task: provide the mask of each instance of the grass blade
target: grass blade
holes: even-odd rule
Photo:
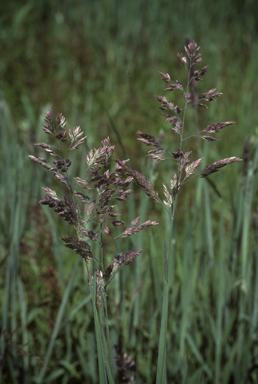
[[[79,257],[74,267],[68,284],[64,293],[62,301],[60,306],[52,335],[50,340],[45,358],[45,365],[41,370],[37,380],[37,384],[41,384],[45,375],[47,368],[55,343],[57,337],[61,326],[62,319],[64,315],[70,294],[72,290],[76,275],[78,267],[80,263],[80,259]]]

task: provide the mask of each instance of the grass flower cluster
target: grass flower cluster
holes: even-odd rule
[[[132,191],[128,186],[134,181],[138,184],[145,194],[156,203],[161,204],[169,216],[169,236],[164,238],[163,268],[163,298],[156,377],[156,384],[167,383],[167,334],[169,307],[169,292],[173,282],[169,272],[169,266],[174,257],[172,243],[174,234],[173,227],[176,214],[176,202],[181,187],[194,178],[205,178],[216,172],[221,168],[232,163],[242,161],[237,157],[229,157],[215,162],[200,169],[203,158],[192,159],[192,152],[186,150],[186,143],[197,137],[212,144],[219,139],[213,136],[218,134],[222,129],[231,125],[232,121],[211,123],[199,132],[191,132],[186,125],[186,114],[189,107],[208,109],[207,104],[223,95],[214,89],[197,95],[197,82],[202,80],[209,66],[196,69],[202,59],[196,41],[188,41],[184,54],[178,53],[178,59],[186,71],[186,88],[181,82],[172,80],[170,75],[160,72],[162,79],[167,85],[166,92],[177,91],[183,95],[185,105],[181,107],[162,96],[156,96],[163,114],[171,127],[171,135],[177,135],[178,148],[167,147],[151,134],[138,131],[138,140],[152,148],[146,156],[158,162],[172,161],[170,179],[163,182],[163,197],[161,198],[151,182],[140,172],[129,167],[128,160],[113,159],[114,147],[108,138],[104,139],[98,149],[90,150],[86,156],[86,164],[85,177],[70,178],[69,171],[71,164],[70,153],[76,150],[85,142],[86,138],[80,128],[67,129],[65,118],[59,113],[54,120],[51,109],[45,117],[44,132],[54,140],[53,144],[39,143],[35,144],[53,158],[53,163],[42,157],[28,156],[35,162],[47,169],[62,184],[65,191],[63,198],[59,197],[55,190],[45,186],[45,198],[39,202],[51,208],[70,225],[74,228],[74,236],[60,237],[64,244],[84,260],[87,272],[89,289],[92,297],[99,369],[99,383],[115,383],[118,371],[121,375],[121,382],[128,383],[136,382],[137,368],[131,357],[122,353],[116,345],[117,356],[115,369],[112,350],[110,343],[107,298],[107,286],[122,267],[128,265],[141,254],[142,249],[128,250],[115,255],[110,264],[105,257],[105,250],[117,239],[131,236],[149,227],[157,225],[156,221],[148,220],[141,223],[141,217],[136,217],[125,230],[126,221],[122,220],[116,202],[124,203]],[[92,245],[97,244],[98,248]]]
[[[28,156],[34,161],[50,171],[57,180],[64,185],[66,192],[63,199],[58,197],[56,191],[48,187],[43,188],[46,194],[44,199],[39,202],[50,207],[70,225],[75,228],[75,236],[63,237],[61,239],[66,247],[71,249],[85,260],[88,276],[89,287],[92,295],[99,361],[100,382],[106,382],[106,376],[112,382],[112,369],[113,363],[109,361],[111,354],[109,343],[109,335],[107,314],[106,291],[107,286],[121,267],[129,264],[141,254],[142,250],[129,250],[125,253],[116,254],[111,263],[107,265],[104,252],[105,247],[120,237],[124,238],[132,236],[150,226],[159,224],[150,220],[140,223],[140,217],[135,218],[128,227],[119,234],[114,234],[116,227],[123,227],[126,223],[120,219],[120,214],[117,210],[116,201],[124,202],[132,192],[128,187],[132,181],[133,177],[122,178],[122,168],[114,162],[114,170],[111,169],[110,159],[114,150],[108,138],[102,141],[101,147],[90,151],[86,158],[86,178],[75,177],[73,181],[69,178],[68,171],[72,161],[68,157],[69,153],[79,148],[84,142],[86,138],[80,128],[76,127],[72,130],[66,130],[66,121],[62,114],[58,114],[54,120],[50,109],[45,117],[44,132],[54,138],[55,145],[40,143],[34,144],[56,159],[51,164],[43,157]],[[96,242],[99,247],[98,255],[93,253],[91,243]],[[92,271],[89,263],[92,259],[96,265]],[[69,141],[68,149],[64,147],[67,137]],[[74,190],[74,184],[79,188],[84,192]],[[101,318],[98,311],[100,310]]]

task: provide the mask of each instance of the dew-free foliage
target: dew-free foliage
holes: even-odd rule
[[[53,139],[54,144],[42,143],[34,144],[56,159],[52,163],[41,157],[28,156],[35,162],[52,172],[53,176],[64,185],[64,198],[58,197],[56,191],[44,186],[45,198],[39,202],[51,208],[70,225],[74,226],[74,236],[60,237],[65,246],[84,259],[87,271],[89,287],[92,297],[98,357],[100,383],[114,382],[115,375],[109,336],[109,328],[107,320],[107,286],[122,267],[128,265],[141,254],[142,249],[132,250],[114,255],[112,262],[107,264],[104,251],[109,244],[120,238],[126,238],[158,223],[152,220],[148,220],[140,224],[140,217],[135,218],[128,228],[117,234],[113,231],[117,227],[124,227],[125,223],[117,209],[116,201],[123,203],[132,192],[128,187],[133,180],[137,183],[146,195],[156,203],[161,204],[168,213],[170,226],[168,238],[164,238],[163,300],[156,377],[156,384],[166,383],[167,373],[167,333],[169,306],[169,290],[172,283],[169,269],[174,257],[172,246],[173,236],[173,227],[176,211],[176,202],[181,186],[196,177],[205,178],[227,165],[242,160],[236,157],[231,157],[219,160],[201,170],[200,168],[203,158],[191,159],[192,151],[186,151],[184,141],[198,136],[206,141],[214,142],[219,140],[211,136],[234,122],[217,122],[209,125],[199,132],[193,132],[184,124],[188,108],[208,108],[207,104],[223,95],[214,88],[205,93],[197,94],[195,83],[202,80],[209,66],[205,66],[200,69],[196,67],[202,60],[198,45],[192,40],[185,48],[186,57],[181,52],[176,55],[187,72],[186,90],[180,81],[173,82],[170,75],[160,72],[163,81],[168,84],[166,91],[181,92],[185,101],[182,108],[162,96],[156,96],[167,122],[171,124],[171,135],[179,135],[179,149],[167,147],[152,135],[138,130],[139,141],[154,148],[148,152],[147,156],[156,161],[172,161],[171,175],[168,180],[163,182],[164,201],[160,198],[152,183],[141,172],[131,169],[127,164],[128,160],[111,159],[115,148],[108,138],[104,139],[99,148],[90,150],[85,156],[86,160],[85,178],[74,177],[72,181],[68,174],[72,161],[68,158],[70,152],[76,150],[85,143],[86,137],[80,127],[66,130],[66,121],[62,114],[58,114],[54,120],[51,109],[46,113],[43,131]],[[124,382],[135,382],[136,378],[135,373],[128,376],[125,371]],[[93,241],[99,245],[99,252],[95,255],[92,246]],[[118,370],[125,369],[117,357],[116,364]],[[70,143],[64,147],[67,138]],[[117,354],[121,350],[117,347]],[[128,361],[132,361],[131,356]]]
[[[232,163],[242,161],[237,157],[232,157],[219,160],[199,171],[202,158],[189,162],[192,152],[184,151],[183,142],[188,139],[198,136],[206,141],[218,141],[212,136],[202,136],[203,133],[215,134],[225,127],[234,123],[232,122],[217,122],[209,125],[199,132],[190,132],[185,124],[185,120],[187,108],[192,107],[197,109],[198,107],[208,109],[208,105],[203,102],[211,102],[223,95],[214,88],[204,93],[196,94],[196,82],[203,80],[203,77],[207,71],[208,65],[198,70],[196,67],[202,60],[199,48],[194,40],[188,43],[185,49],[186,57],[181,53],[177,54],[178,59],[186,70],[187,74],[186,88],[185,90],[181,82],[177,81],[173,82],[170,75],[167,73],[159,72],[164,82],[169,85],[164,91],[177,91],[182,93],[185,100],[184,106],[180,107],[163,96],[156,96],[162,110],[167,122],[171,124],[172,135],[176,134],[180,137],[178,149],[173,151],[170,147],[166,147],[160,144],[154,136],[147,133],[137,132],[140,137],[139,140],[148,146],[152,146],[155,148],[149,151],[147,156],[158,161],[170,160],[173,164],[175,159],[177,166],[171,172],[170,186],[171,192],[163,182],[163,192],[165,199],[162,201],[158,196],[158,192],[154,190],[152,183],[137,171],[131,170],[123,162],[116,160],[126,174],[132,176],[146,194],[150,198],[157,203],[163,204],[169,216],[169,221],[170,225],[168,238],[164,238],[164,267],[163,276],[164,282],[162,315],[160,331],[159,348],[156,380],[156,384],[161,384],[166,382],[167,372],[167,358],[169,359],[166,352],[168,315],[169,311],[169,291],[172,278],[168,272],[170,263],[175,262],[172,260],[174,256],[172,248],[173,234],[173,227],[176,210],[176,202],[179,190],[181,186],[189,181],[189,176],[192,175],[191,179],[198,177],[205,178],[225,166]],[[185,176],[182,175],[185,170]]]

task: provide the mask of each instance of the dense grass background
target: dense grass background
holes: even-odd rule
[[[202,373],[202,383],[258,383],[258,222],[257,203],[258,120],[257,116],[258,2],[250,0],[183,1],[103,1],[20,1],[11,0],[0,3],[0,131],[1,184],[0,237],[0,292],[2,337],[0,352],[4,351],[1,383],[98,383],[96,351],[92,310],[85,271],[81,260],[62,246],[59,237],[68,235],[68,228],[48,210],[38,205],[38,200],[43,197],[42,186],[54,186],[54,182],[48,174],[30,162],[27,155],[36,153],[33,143],[45,140],[41,127],[44,114],[49,106],[65,115],[70,126],[80,125],[87,135],[87,145],[74,154],[73,174],[82,175],[87,151],[108,135],[116,146],[116,156],[130,158],[132,167],[155,179],[155,187],[161,192],[163,181],[167,181],[171,174],[170,165],[161,165],[153,172],[152,163],[145,160],[146,151],[136,140],[136,130],[156,135],[162,128],[174,151],[177,144],[157,107],[154,94],[164,95],[164,85],[157,71],[168,72],[174,80],[184,81],[185,72],[176,57],[176,52],[182,51],[187,34],[201,46],[203,65],[209,65],[209,69],[198,89],[201,93],[215,87],[224,95],[199,114],[199,126],[203,127],[215,121],[236,121],[235,125],[224,130],[219,135],[221,142],[203,145],[206,163],[232,156],[242,157],[245,146],[245,161],[225,168],[210,178],[221,195],[205,180],[193,181],[183,188],[179,197],[176,224],[176,261],[169,272],[175,277],[171,288],[168,342],[168,366],[167,383],[199,383]],[[124,352],[131,354],[136,362],[138,383],[154,383],[161,309],[163,237],[166,230],[166,216],[136,189],[134,198],[125,209],[129,220],[139,216],[159,221],[160,225],[141,233],[130,240],[144,250],[142,256],[122,272],[109,288],[108,297],[112,343],[120,343]],[[121,240],[107,257],[128,249],[129,243]],[[195,130],[194,114],[189,110],[188,129]],[[193,141],[188,148],[197,152],[197,143]]]

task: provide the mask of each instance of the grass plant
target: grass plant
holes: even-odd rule
[[[121,177],[121,167],[117,166],[111,173],[109,160],[114,150],[114,146],[111,146],[109,138],[103,140],[99,149],[90,150],[86,158],[86,167],[85,175],[89,174],[88,179],[77,177],[73,179],[84,193],[75,190],[68,175],[68,170],[71,165],[71,161],[68,156],[70,152],[77,150],[84,142],[86,137],[82,137],[83,133],[79,127],[65,131],[66,123],[64,117],[59,113],[54,121],[51,109],[46,114],[43,131],[54,138],[57,142],[56,146],[43,143],[34,144],[44,150],[50,155],[56,158],[51,165],[43,157],[28,156],[34,161],[50,171],[58,181],[65,185],[68,191],[63,199],[59,198],[56,192],[48,187],[44,188],[46,194],[45,199],[40,201],[42,205],[47,205],[75,229],[75,236],[62,237],[66,247],[71,249],[85,261],[88,282],[92,300],[97,348],[98,353],[99,383],[114,383],[113,365],[110,341],[107,306],[106,297],[107,297],[106,288],[113,279],[120,268],[131,263],[143,250],[128,250],[123,255],[122,251],[114,257],[111,263],[107,265],[104,251],[108,245],[119,238],[126,238],[137,233],[150,226],[158,224],[154,221],[148,220],[140,224],[140,216],[133,220],[128,228],[118,235],[112,228],[121,227],[126,223],[119,219],[120,213],[115,211],[116,205],[112,205],[114,200],[124,202],[132,192],[128,187],[133,178],[128,176],[124,182]],[[91,269],[90,261],[94,261],[99,269]],[[70,143],[68,148],[64,148],[64,144],[67,140],[68,135]],[[38,382],[41,383],[45,371],[43,369]],[[76,200],[76,199],[84,206],[85,215]],[[57,330],[62,314],[56,323]],[[131,368],[132,362],[128,361],[128,368]],[[50,343],[49,350],[50,352],[54,343]],[[90,245],[94,241],[98,247]],[[125,370],[124,375],[129,375]]]
[[[2,165],[0,179],[1,208],[0,213],[0,320],[1,326],[0,383],[99,383],[97,350],[91,292],[84,260],[63,245],[59,235],[74,236],[73,228],[54,216],[48,206],[37,204],[42,197],[42,185],[52,186],[61,197],[64,185],[53,179],[51,172],[33,166],[27,157],[28,152],[38,157],[38,147],[33,147],[32,142],[44,142],[45,132],[40,128],[49,106],[54,111],[64,111],[67,120],[87,128],[86,153],[108,135],[115,147],[115,158],[132,159],[126,166],[140,171],[153,185],[159,196],[163,195],[162,181],[169,188],[172,164],[176,170],[178,160],[158,162],[145,156],[139,141],[135,145],[135,130],[147,132],[165,147],[169,146],[171,132],[155,109],[153,97],[159,86],[155,74],[158,70],[179,73],[181,64],[171,52],[177,52],[185,35],[195,36],[212,71],[205,73],[205,82],[197,83],[198,94],[214,86],[223,93],[223,99],[209,104],[208,114],[203,108],[187,108],[185,128],[193,133],[216,121],[228,118],[238,123],[214,135],[222,141],[210,143],[194,137],[184,142],[195,159],[203,158],[199,168],[227,156],[239,155],[244,161],[238,165],[228,167],[208,178],[196,178],[195,183],[182,185],[173,223],[172,256],[169,265],[168,317],[166,350],[168,383],[225,383],[253,384],[258,382],[257,317],[257,243],[257,115],[256,111],[257,87],[256,77],[257,57],[257,3],[250,1],[218,1],[212,5],[202,0],[190,3],[184,0],[178,3],[165,0],[149,3],[144,0],[133,2],[91,2],[66,0],[61,3],[45,0],[38,4],[30,0],[25,3],[13,0],[0,4],[1,44],[0,86],[2,93],[0,103],[0,160]],[[107,302],[109,334],[115,382],[122,382],[117,376],[115,357],[123,375],[130,355],[135,363],[136,383],[152,383],[156,382],[160,326],[162,318],[163,262],[164,239],[169,239],[170,220],[166,210],[147,196],[136,183],[131,183],[132,194],[123,202],[117,204],[127,226],[137,217],[154,220],[160,224],[127,238],[118,238],[106,248],[105,262],[110,263],[116,254],[124,254],[130,249],[144,249],[129,267],[121,268],[109,285]],[[79,150],[71,153],[69,175],[84,178],[85,162]],[[184,106],[183,93],[177,91],[177,105]],[[174,152],[179,146],[179,136],[175,134],[172,142]],[[93,254],[98,255],[98,245],[93,241]],[[185,88],[188,78],[178,75]]]
[[[113,230],[126,224],[116,218],[121,215],[116,211],[113,199],[123,202],[133,192],[127,187],[134,179],[145,194],[155,202],[161,204],[168,215],[168,228],[164,242],[163,267],[163,296],[156,377],[156,384],[166,383],[169,375],[167,365],[167,342],[169,310],[169,294],[175,275],[175,248],[176,238],[174,226],[177,197],[180,188],[188,181],[196,177],[204,178],[230,163],[242,161],[238,158],[232,157],[217,161],[207,166],[199,173],[195,172],[204,158],[190,162],[191,151],[183,153],[183,142],[195,136],[209,142],[219,141],[212,135],[234,122],[215,122],[199,132],[185,134],[186,111],[189,106],[207,108],[203,101],[210,102],[221,96],[215,89],[196,95],[196,84],[207,71],[207,66],[197,70],[195,66],[202,60],[196,43],[192,40],[185,49],[186,57],[178,53],[178,59],[187,71],[186,91],[180,81],[172,82],[170,75],[159,72],[163,79],[168,85],[167,91],[179,90],[183,95],[184,101],[183,109],[161,96],[156,97],[161,104],[160,109],[165,112],[166,122],[172,123],[172,132],[179,136],[178,151],[173,151],[167,148],[152,135],[138,131],[139,140],[148,146],[155,147],[146,155],[154,161],[172,160],[176,166],[169,179],[169,189],[163,182],[163,192],[165,199],[161,200],[151,181],[145,178],[143,174],[128,167],[127,162],[116,159],[115,171],[110,170],[110,158],[114,150],[108,138],[103,140],[99,149],[90,150],[86,157],[86,167],[85,175],[89,174],[88,178],[75,177],[74,181],[84,192],[75,190],[68,173],[71,162],[68,156],[70,152],[77,150],[86,141],[79,126],[66,131],[66,122],[62,114],[58,114],[54,121],[51,109],[46,113],[43,131],[58,142],[55,146],[42,143],[35,144],[56,159],[51,164],[43,157],[28,156],[34,161],[53,173],[53,176],[68,190],[63,199],[57,196],[56,191],[48,187],[44,188],[46,195],[40,203],[51,208],[75,229],[75,236],[62,237],[66,247],[72,250],[85,261],[89,291],[91,295],[97,348],[99,383],[114,383],[115,377],[113,357],[110,336],[107,297],[106,288],[121,268],[131,263],[141,253],[141,249],[118,253],[108,265],[104,252],[106,246],[121,238],[127,238],[150,226],[157,225],[157,222],[148,220],[140,224],[140,216],[133,220],[127,229],[118,234]],[[116,360],[116,366],[123,382],[136,382],[135,364],[131,357],[125,357],[117,345],[117,353],[121,355]],[[191,335],[187,333],[187,318],[183,315],[179,349],[180,359],[184,359],[185,340],[187,340],[206,373],[211,376],[211,371],[196,348]],[[214,263],[210,210],[207,191],[205,193],[206,220],[208,224],[208,245],[210,264]],[[67,300],[65,295],[57,319],[47,354],[46,364],[48,363],[61,322],[63,309]],[[216,351],[217,373],[220,368],[220,347]],[[46,370],[44,365],[36,382],[41,383]],[[189,294],[182,304],[188,308],[189,302]],[[73,283],[72,278],[66,289],[68,295]],[[84,214],[76,199],[86,209]],[[123,172],[128,177],[123,181],[121,176]],[[65,146],[68,137],[71,144]],[[99,268],[92,267],[95,263]],[[140,319],[136,315],[136,322]],[[221,323],[221,317],[217,320]]]
[[[152,135],[138,131],[139,140],[148,146],[155,147],[149,151],[147,156],[156,161],[176,160],[177,164],[175,172],[170,171],[169,190],[164,182],[163,185],[163,192],[165,199],[162,201],[158,196],[158,192],[154,190],[152,183],[137,171],[135,171],[126,166],[124,162],[116,160],[122,168],[127,176],[132,176],[149,198],[155,202],[161,204],[167,212],[169,217],[169,224],[168,235],[164,240],[163,271],[163,278],[164,284],[160,334],[158,358],[156,384],[161,384],[167,382],[167,370],[166,355],[167,333],[169,298],[169,292],[171,281],[173,282],[175,261],[173,260],[175,252],[172,245],[176,240],[173,230],[176,209],[177,197],[180,188],[190,180],[197,177],[204,178],[219,170],[221,168],[231,163],[241,161],[241,159],[234,157],[227,158],[206,166],[200,173],[195,172],[204,158],[197,159],[190,163],[190,157],[193,151],[187,152],[183,152],[183,142],[197,136],[206,141],[211,142],[219,140],[209,134],[217,134],[223,128],[233,124],[233,122],[217,122],[209,125],[201,131],[193,133],[189,132],[185,133],[186,129],[186,114],[188,106],[208,108],[202,101],[210,102],[221,96],[221,93],[216,92],[216,89],[212,89],[205,93],[197,94],[196,92],[197,86],[196,82],[202,80],[202,76],[207,72],[208,65],[198,70],[194,67],[202,60],[197,45],[195,41],[189,42],[185,48],[186,56],[181,53],[177,54],[179,60],[187,71],[187,80],[185,89],[180,81],[173,82],[169,74],[159,73],[168,86],[165,90],[170,91],[178,90],[182,93],[185,100],[183,109],[173,103],[168,101],[166,97],[160,96],[156,96],[158,101],[161,103],[160,109],[168,112],[162,113],[167,117],[166,122],[172,123],[172,131],[179,136],[178,151],[172,151],[166,147],[161,143]],[[211,219],[209,213],[209,204],[205,204],[208,222],[210,228]],[[208,233],[208,246],[212,250],[212,238],[210,230]],[[214,257],[210,251],[210,260],[212,264]],[[183,337],[180,343],[180,350],[182,350],[182,344]],[[168,268],[171,262],[173,269]]]

